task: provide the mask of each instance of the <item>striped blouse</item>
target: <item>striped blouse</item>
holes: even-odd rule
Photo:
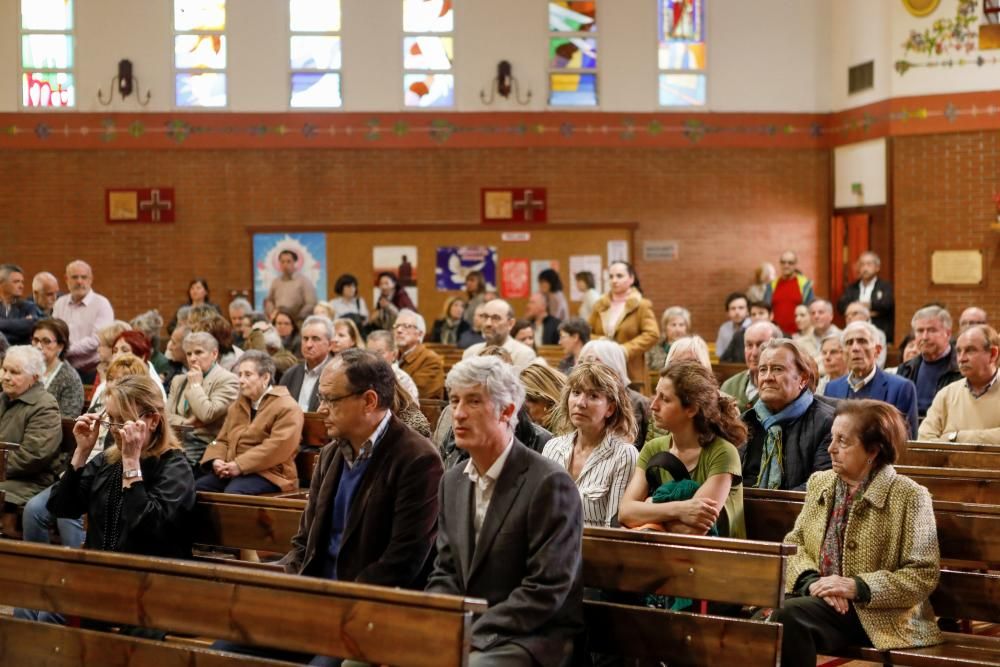
[[[619,503],[635,469],[638,453],[633,444],[611,434],[606,434],[604,439],[588,458],[575,482],[581,496],[584,526],[608,526],[617,525]],[[547,441],[542,454],[569,470],[576,436],[575,432]]]

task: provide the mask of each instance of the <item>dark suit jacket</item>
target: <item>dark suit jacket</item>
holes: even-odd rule
[[[582,512],[578,489],[563,468],[525,447],[516,440],[498,480],[475,547],[473,522],[475,489],[460,465],[448,471],[442,479],[440,490],[440,515],[435,568],[427,584],[427,591],[486,598],[489,609],[472,623],[472,648],[483,651],[511,641],[525,648],[543,666],[559,665],[571,655],[574,638],[582,628]]]
[[[886,334],[887,341],[894,342],[894,318],[895,308],[892,284],[877,277],[872,293],[870,309],[879,314],[872,317],[872,323]],[[841,314],[845,313],[847,306],[851,303],[859,300],[860,294],[860,279],[847,286],[838,301],[838,308]]]
[[[279,384],[286,387],[294,400],[298,401],[305,374],[305,361],[288,369],[282,376]],[[314,384],[310,398],[307,412],[317,412],[319,408],[319,381]]]
[[[415,589],[422,588],[432,561],[438,511],[438,487],[443,470],[441,459],[431,442],[403,424],[394,415],[390,419],[386,432],[372,454],[372,458],[352,501],[340,547],[336,571],[338,580]],[[326,562],[333,504],[342,468],[342,455],[335,441],[323,448],[317,468],[312,478],[308,503],[301,520],[298,534],[292,539],[292,549],[281,561],[287,573],[321,576]]]
[[[0,331],[7,339],[10,345],[25,345],[30,344],[31,334],[34,326],[43,316],[33,301],[15,300],[8,310],[0,303]]]
[[[831,460],[828,450],[831,439],[831,428],[834,417],[835,407],[829,402],[818,400],[814,396],[814,401],[801,417],[782,428],[783,462],[783,473],[781,489],[805,491],[809,476],[814,472],[831,468]],[[756,487],[766,435],[755,410],[751,408],[742,414],[749,431],[747,444],[740,449],[742,463],[744,486]]]
[[[853,398],[860,399],[864,398],[883,401],[894,405],[904,416],[907,420],[911,438],[917,438],[918,414],[916,392],[916,387],[910,380],[876,369],[875,375],[870,383],[864,387],[858,395],[852,395],[847,375],[833,380],[826,386],[825,393],[826,397],[844,399]]]
[[[551,315],[547,315],[542,322],[542,345],[558,345],[559,339],[559,327],[562,321]]]

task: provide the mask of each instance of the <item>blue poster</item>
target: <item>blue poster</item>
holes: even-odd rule
[[[481,246],[463,246],[459,247],[437,247],[435,271],[436,277],[436,290],[441,291],[455,291],[464,289],[466,277],[471,271],[480,271],[483,275],[488,286],[495,289],[496,281],[497,252],[495,247]]]
[[[318,300],[323,301],[327,300],[326,236],[324,233],[265,233],[253,235],[254,308],[258,311],[263,311],[263,304],[272,283],[281,273],[278,260],[280,252],[284,250],[292,250],[298,257],[296,271],[309,279],[315,286]]]

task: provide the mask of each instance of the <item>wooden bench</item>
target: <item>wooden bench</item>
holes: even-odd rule
[[[51,611],[112,624],[140,626],[167,632],[212,637],[247,645],[353,658],[379,664],[421,667],[468,664],[472,615],[486,610],[486,601],[250,570],[242,568],[15,542],[0,542],[0,604]],[[1,654],[5,665],[217,665],[276,664],[212,650],[40,624],[25,624],[6,617],[0,620]]]
[[[308,488],[311,481],[312,475],[319,460],[319,455],[322,449],[329,441],[323,415],[317,412],[305,412],[304,417],[302,435],[298,453],[295,460],[300,488]]]
[[[910,442],[898,455],[898,463],[906,465],[945,468],[963,468],[989,470],[1000,470],[1000,446],[941,443]]]
[[[1000,471],[959,468],[950,468],[898,465],[896,469],[899,473],[910,477],[927,488],[936,500],[994,505],[1000,505]]]

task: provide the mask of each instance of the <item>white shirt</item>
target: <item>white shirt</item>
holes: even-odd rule
[[[415,401],[419,401],[419,391],[412,378],[408,373],[400,368],[396,362],[393,362],[392,367],[397,380],[403,388]]]
[[[848,383],[851,391],[856,393],[862,389],[872,381],[878,369],[878,365],[874,364],[872,369],[865,378],[858,382],[855,381],[853,373],[848,374]]]
[[[859,296],[858,301],[863,303],[870,304],[872,299],[872,294],[878,277],[874,277],[867,285],[863,281],[859,281]]]
[[[509,335],[502,346],[511,356],[515,370],[520,371],[529,365],[538,356],[530,347],[513,339]],[[486,343],[478,343],[467,348],[463,354],[463,360],[478,356],[481,351],[486,347]]]
[[[314,388],[325,366],[331,358],[329,354],[321,363],[311,370],[309,369],[307,363],[304,367],[304,375],[298,398],[298,404],[304,412],[308,412],[311,396]]]
[[[500,475],[512,448],[513,437],[512,435],[504,450],[484,475],[480,475],[472,459],[469,459],[464,471],[474,486],[474,498],[475,502],[474,525],[475,538],[477,542],[498,478]]]
[[[617,517],[620,501],[636,466],[638,451],[633,444],[613,434],[606,434],[602,442],[593,450],[574,481],[581,497],[584,525],[610,527]],[[572,460],[575,440],[578,434],[575,432],[548,440],[541,455],[556,462],[568,471]]]

